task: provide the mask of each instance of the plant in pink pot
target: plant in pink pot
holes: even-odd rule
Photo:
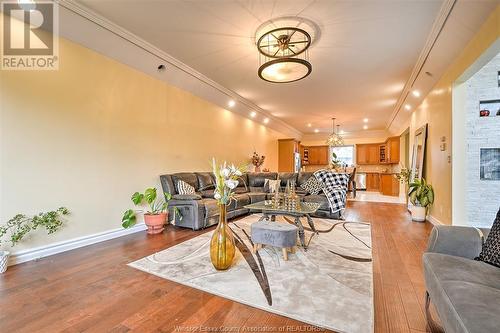
[[[144,214],[144,220],[147,227],[147,234],[158,234],[163,232],[165,224],[167,223],[168,213],[168,203],[171,198],[171,193],[163,193],[163,199],[157,198],[157,192],[156,188],[147,188],[143,193],[135,192],[131,198],[132,202],[137,206],[142,205],[145,203],[150,207]],[[137,220],[135,211],[131,209],[124,212],[122,219],[122,226],[125,228],[129,228],[135,225]]]

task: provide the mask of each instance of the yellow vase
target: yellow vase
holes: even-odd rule
[[[210,246],[210,256],[213,266],[218,270],[226,270],[231,266],[235,252],[235,245],[233,235],[231,229],[228,227],[226,213],[226,204],[219,204],[219,222],[217,227],[212,236]]]

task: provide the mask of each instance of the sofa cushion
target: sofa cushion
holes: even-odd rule
[[[432,301],[436,308],[444,328],[448,332],[465,332],[469,333],[480,332],[493,332],[497,330],[500,311],[500,269],[488,264],[465,258],[438,253],[425,253],[423,257],[426,286]]]
[[[250,192],[246,194],[249,196],[250,202],[250,203],[254,204],[252,203],[260,202],[266,200],[266,193],[265,193]]]
[[[495,266],[500,268],[500,209],[497,213],[495,220],[488,236],[482,247],[481,254],[475,259]]]
[[[172,196],[173,199],[180,200],[198,200],[202,199],[202,196],[197,194],[176,194]]]
[[[300,172],[297,177],[297,186],[299,186],[299,187],[303,184],[312,176],[313,176],[313,172]]]
[[[278,174],[278,179],[280,179],[280,185],[281,187],[285,187],[289,181],[291,184],[292,182],[295,183],[295,187],[297,184],[297,173],[283,172]]]
[[[219,207],[216,200],[208,198],[203,198],[198,204],[203,205],[205,213],[205,218],[211,217],[219,215]]]
[[[321,210],[329,210],[329,204],[327,199],[325,195],[319,194],[317,195],[307,195],[303,197],[303,201],[306,202],[310,202],[317,203],[321,204],[319,208]]]
[[[265,178],[266,179],[271,179],[276,180],[277,178],[277,173],[250,173],[246,176],[248,176],[248,186],[252,188],[260,187],[264,187]]]
[[[202,197],[205,198],[214,198],[215,190],[213,189],[210,189],[206,190],[202,190],[199,192]]]
[[[187,183],[197,189],[199,188],[198,181],[198,179],[195,173],[177,173],[171,175],[172,180],[175,186],[176,191],[180,194],[178,191],[178,184],[179,180],[181,180]]]
[[[243,208],[246,205],[250,204],[250,197],[247,195],[249,194],[236,194],[234,197],[235,204],[234,208],[237,209]]]
[[[201,173],[196,173],[197,178],[199,187],[198,191],[210,190],[215,188],[215,180],[213,174],[209,172],[205,172]]]
[[[245,173],[238,179],[238,184],[237,188],[244,188],[247,192],[248,190],[248,175],[249,174]],[[245,192],[241,192],[239,193],[243,193]]]

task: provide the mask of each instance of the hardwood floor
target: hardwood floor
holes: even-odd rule
[[[281,327],[286,331],[311,331],[305,324],[174,283],[126,266],[130,262],[189,239],[203,232],[209,232],[214,229],[198,232],[169,226],[163,234],[154,236],[139,233],[12,267],[0,277],[0,332],[83,332],[173,332],[178,327],[226,328],[225,332],[237,332],[236,327],[256,328],[267,327],[267,332],[274,332]],[[426,332],[424,313],[424,286],[421,256],[426,244],[432,224],[412,223],[404,205],[384,203],[349,202],[346,212],[347,220],[370,222],[372,226],[375,318],[375,332]]]

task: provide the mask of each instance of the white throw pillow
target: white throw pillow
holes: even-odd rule
[[[276,188],[277,187],[280,181],[279,179],[275,180],[271,179],[265,179],[264,188],[268,190],[267,192],[270,193],[274,193]]]

